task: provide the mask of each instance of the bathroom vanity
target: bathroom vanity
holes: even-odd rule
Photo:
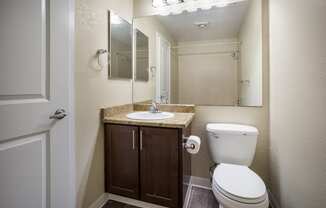
[[[160,110],[173,112],[175,117],[161,120],[137,120],[126,118],[129,113],[137,111],[144,111],[148,109],[149,105],[127,105],[103,110],[103,118],[105,129],[105,182],[106,192],[160,205],[168,207],[178,208],[183,206],[184,199],[188,186],[191,173],[191,160],[190,155],[185,149],[183,143],[185,137],[189,136],[191,132],[190,127],[192,121],[194,117],[194,106],[188,105],[183,107],[180,105],[162,105]]]

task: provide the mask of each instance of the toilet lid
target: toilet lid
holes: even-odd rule
[[[266,197],[266,188],[264,183],[260,177],[246,166],[235,165],[229,164],[221,164],[216,167],[214,172],[213,179],[214,180],[213,185],[225,195],[230,198],[231,198],[240,202],[249,203],[258,203],[264,201]]]

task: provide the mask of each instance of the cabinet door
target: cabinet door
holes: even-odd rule
[[[140,165],[141,185],[141,200],[169,207],[178,207],[178,200],[179,196],[178,185],[178,146],[178,137],[179,131],[176,129],[170,129],[142,127],[140,130],[140,159],[141,167]]]
[[[112,193],[121,195],[132,198],[139,199],[139,155],[138,128],[136,127],[120,125],[106,125],[106,140],[105,144],[106,170],[106,191]]]

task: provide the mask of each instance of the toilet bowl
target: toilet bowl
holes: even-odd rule
[[[214,171],[212,181],[212,190],[219,203],[220,208],[268,208],[269,204],[268,196],[264,182],[257,174],[248,167],[252,163],[255,152],[258,134],[258,130],[254,127],[250,126],[235,124],[215,123],[213,124],[207,124],[206,128],[208,135],[208,141],[210,153],[213,160],[216,164],[218,164]]]
[[[216,167],[213,175],[212,186],[212,190],[220,205],[220,208],[268,208],[269,204],[268,196],[265,185],[261,178],[246,166],[235,165],[229,164],[221,164]]]

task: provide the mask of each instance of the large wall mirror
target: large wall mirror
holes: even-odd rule
[[[109,21],[109,33],[108,31],[109,37],[108,46],[110,54],[110,64],[108,65],[109,75],[109,79],[132,79],[132,25],[121,17],[114,13],[109,11],[108,15]]]
[[[262,47],[262,0],[243,0],[227,5],[205,9],[199,9],[191,12],[185,11],[179,14],[173,14],[155,15],[135,18],[133,22],[134,27],[148,37],[150,70],[149,81],[142,85],[135,83],[133,89],[134,102],[141,102],[155,100],[160,103],[183,104],[192,104],[206,106],[262,106],[262,60],[263,56]]]

